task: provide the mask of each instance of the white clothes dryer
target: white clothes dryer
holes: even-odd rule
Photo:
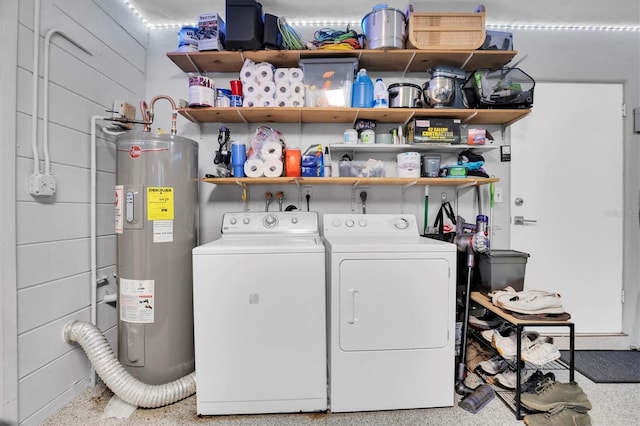
[[[318,216],[315,212],[225,213],[223,220],[221,238],[193,249],[194,303],[194,326],[197,391],[196,395],[197,413],[205,415],[323,411],[327,409],[326,320],[325,250],[318,230]]]
[[[398,214],[324,214],[323,236],[327,252],[328,303],[329,311],[328,349],[329,359],[329,404],[332,412],[344,412],[453,406],[454,401],[456,245],[419,236],[416,218],[412,215]]]

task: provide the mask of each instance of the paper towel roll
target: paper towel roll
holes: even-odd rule
[[[248,97],[244,97],[242,105],[244,107],[256,107],[265,106],[263,105],[262,104],[262,100],[261,96],[246,96]]]
[[[263,160],[256,158],[252,158],[247,160],[244,164],[244,172],[247,177],[260,177],[264,175],[265,166]]]
[[[248,81],[250,82],[243,83],[243,95],[245,98],[248,97],[255,96],[260,93],[261,93],[260,85],[258,82],[254,81]]]
[[[285,79],[289,79],[289,69],[287,68],[277,68],[274,73],[274,82],[278,82]]]
[[[255,68],[255,78],[260,81],[263,82],[269,81],[273,82],[274,74],[273,66],[268,63],[258,63]]]
[[[292,96],[295,95],[304,96],[305,90],[304,84],[301,82],[292,82],[290,86],[290,93]]]
[[[290,93],[291,88],[291,84],[289,80],[281,80],[276,83],[275,87],[275,91],[276,97],[282,96],[283,95],[288,96]]]
[[[240,80],[242,81],[243,85],[247,83],[252,82],[256,80],[255,69],[253,66],[246,66],[244,67],[243,67],[240,73]]]
[[[262,146],[260,153],[261,157],[265,160],[270,159],[281,159],[283,153],[282,149],[282,145],[278,142],[274,141],[266,141]]]
[[[277,96],[274,101],[274,105],[277,107],[286,107],[291,106],[289,100],[290,102],[290,97],[287,95],[280,95],[282,96]]]
[[[269,159],[264,161],[264,176],[269,177],[278,177],[282,175],[283,169],[283,164],[282,160],[274,159]]]
[[[270,81],[263,81],[265,82],[261,82],[259,88],[259,92],[265,97],[269,97],[273,98],[276,91],[276,87],[274,82]]]
[[[289,98],[289,106],[294,107],[303,107],[304,105],[304,98],[302,97],[294,97],[296,96]]]
[[[288,73],[288,77],[290,81],[297,82],[301,82],[303,81],[303,77],[304,75],[302,69],[298,68],[290,68]]]
[[[259,100],[259,102],[257,106],[267,107],[271,107],[275,106],[275,99],[273,98],[263,98]]]

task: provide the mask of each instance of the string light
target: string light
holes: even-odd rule
[[[487,23],[485,27],[492,30],[499,30],[508,31],[513,30],[536,31],[579,31],[602,32],[640,32],[640,26],[636,25],[607,25],[565,24],[535,23],[520,24],[498,23]],[[289,25],[293,26],[312,27],[359,27],[362,21],[356,20],[328,20],[288,20]],[[184,22],[180,23],[176,22],[157,23],[149,22],[135,7],[130,1],[124,0],[125,5],[150,29],[168,29],[179,28],[183,26],[196,26],[195,22],[188,23]]]

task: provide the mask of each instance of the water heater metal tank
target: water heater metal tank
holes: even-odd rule
[[[197,142],[189,139],[173,135],[144,132],[129,132],[118,136],[116,143],[117,154],[116,167],[116,220],[118,276],[119,360],[134,377],[148,384],[163,384],[177,379],[194,371],[193,307],[192,290],[192,250],[197,244],[198,178]]]

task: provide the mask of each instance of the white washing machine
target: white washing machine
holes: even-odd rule
[[[421,237],[414,215],[394,214],[327,214],[323,216],[324,237],[327,254],[329,325],[328,335],[329,359],[329,404],[332,412],[343,412],[452,406],[454,401],[456,246],[452,244]]]
[[[327,407],[326,318],[325,249],[319,233],[317,213],[310,212],[246,212],[224,214],[221,238],[193,249],[194,334],[197,389],[197,413],[204,415],[325,411]]]

